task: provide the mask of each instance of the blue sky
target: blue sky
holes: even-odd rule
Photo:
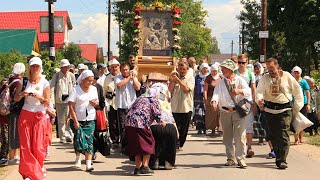
[[[103,47],[105,52],[107,51],[107,25],[106,4],[106,0],[58,0],[55,4],[55,10],[68,10],[73,26],[73,30],[70,31],[70,40],[76,43],[97,43],[98,45]],[[203,0],[203,7],[209,12],[209,16],[207,19],[207,24],[212,30],[212,36],[218,37],[219,47],[222,53],[231,53],[231,41],[238,42],[239,28],[239,21],[235,19],[242,7],[239,0]],[[0,11],[20,11],[43,10],[47,10],[49,5],[43,0],[1,0]],[[111,43],[111,50],[116,53],[118,52],[116,45],[116,41],[118,40],[118,24],[114,21],[112,22]],[[238,47],[236,44],[233,51],[238,53]]]

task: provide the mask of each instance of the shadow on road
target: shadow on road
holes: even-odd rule
[[[183,153],[177,153],[177,156],[220,156],[225,157],[226,156],[225,153],[187,153],[181,154]]]

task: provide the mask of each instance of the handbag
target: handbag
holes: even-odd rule
[[[229,87],[226,79],[224,77],[224,82],[227,89],[231,98],[235,105],[235,108],[241,118],[243,118],[249,114],[252,110],[252,105],[253,105],[249,100],[245,99],[245,98],[240,101],[237,103],[236,103],[234,98],[231,93],[231,91]]]
[[[106,117],[106,115],[104,109],[100,110],[96,110],[96,131],[106,131],[107,127],[107,121],[108,121]]]
[[[110,139],[107,134],[108,133],[100,132],[95,132],[95,136],[94,147],[104,156],[109,156],[111,153],[110,154],[112,143]]]

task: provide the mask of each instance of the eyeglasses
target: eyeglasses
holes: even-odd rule
[[[238,61],[238,64],[246,64],[246,62],[242,62]]]

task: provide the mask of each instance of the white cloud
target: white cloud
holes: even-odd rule
[[[88,16],[88,14],[72,14],[70,15],[73,22],[73,28],[70,32],[70,41],[75,43],[88,44],[98,44],[99,47],[103,47],[104,54],[107,54],[108,26],[108,16],[102,13],[93,14]],[[115,21],[113,15],[111,18],[110,48],[114,55],[118,55],[119,51],[116,43],[119,39],[119,27],[117,22]]]
[[[234,40],[234,48],[233,52],[237,54],[239,50],[238,46],[239,26],[240,22],[236,18],[236,16],[240,14],[240,12],[243,7],[239,0],[233,0],[227,3],[223,2],[219,3],[209,3],[204,6],[204,7],[208,12],[209,17],[207,20],[207,26],[212,29],[212,36],[217,37],[218,42],[221,53],[231,53],[231,41]]]

